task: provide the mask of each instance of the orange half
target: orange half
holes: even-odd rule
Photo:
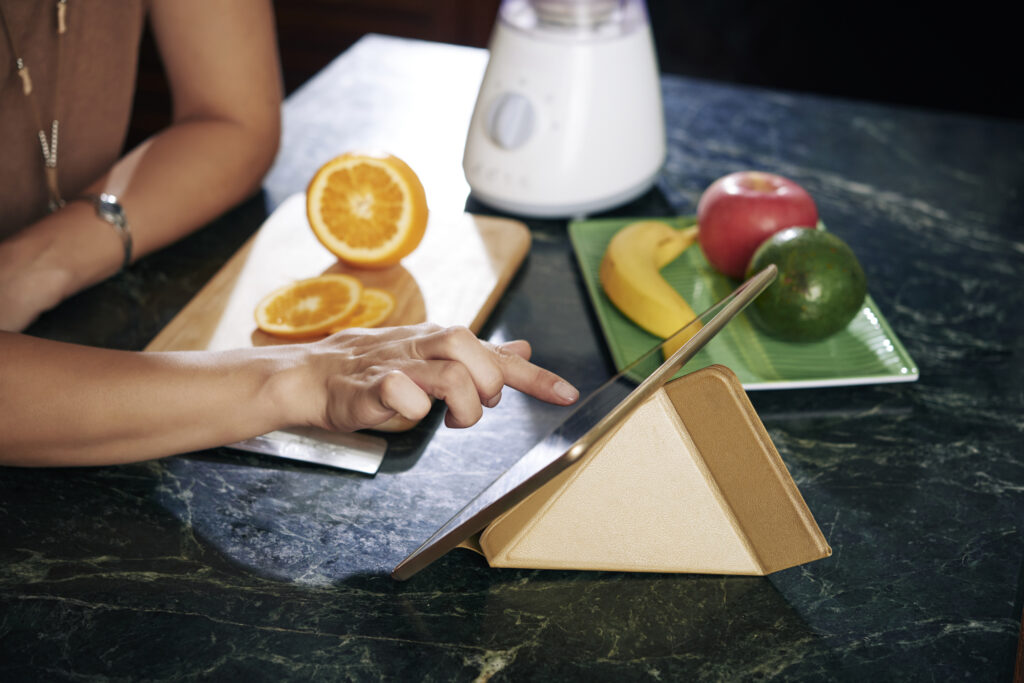
[[[325,164],[316,172],[307,189],[307,216],[312,230],[323,245],[345,263],[363,268],[380,268],[397,264],[420,244],[427,226],[428,212],[424,188],[415,172],[404,162],[393,155],[352,152],[335,158]]]
[[[363,288],[359,280],[349,275],[330,274],[291,283],[271,292],[260,301],[255,311],[255,316],[258,328],[274,336],[289,338],[304,338],[327,334],[353,313],[359,303]]]

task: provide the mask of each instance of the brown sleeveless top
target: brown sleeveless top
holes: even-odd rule
[[[59,119],[58,174],[61,193],[65,199],[72,199],[120,158],[131,114],[139,47],[146,13],[143,0],[67,0],[67,30],[61,38],[57,108],[55,115],[54,79],[57,75],[57,25],[56,0],[0,0],[12,38],[31,74],[34,94],[48,140],[52,118]],[[11,49],[5,36],[0,32],[0,240],[45,215],[48,201],[37,121],[30,101],[24,94]]]

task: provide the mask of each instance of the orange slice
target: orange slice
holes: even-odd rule
[[[387,319],[395,307],[395,299],[391,294],[384,290],[372,288],[364,288],[358,304],[351,315],[334,328],[333,332],[348,328],[366,328],[375,327]]]
[[[323,165],[314,176],[307,189],[307,215],[311,228],[322,244],[342,261],[351,265],[368,268],[381,268],[396,264],[419,245],[426,229],[428,213],[424,188],[416,174],[405,162],[389,154],[351,152],[335,158]]]
[[[352,314],[360,300],[363,288],[360,280],[348,275],[330,274],[291,283],[279,288],[265,296],[257,306],[255,313],[257,325],[263,331],[276,336],[290,338],[304,338],[326,334]]]

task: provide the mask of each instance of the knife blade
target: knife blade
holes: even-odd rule
[[[228,447],[255,453],[359,472],[372,475],[377,472],[387,449],[387,442],[384,438],[361,433],[337,433],[310,428],[295,428],[287,430],[279,430],[228,445]]]

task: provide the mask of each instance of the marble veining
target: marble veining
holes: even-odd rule
[[[438,409],[413,431],[391,437],[382,471],[372,477],[219,449],[123,467],[46,470],[0,469],[0,680],[466,680],[1009,680],[1021,618],[1024,505],[1024,322],[1020,273],[1024,271],[1024,126],[1011,122],[663,77],[669,156],[655,189],[609,215],[650,216],[693,213],[702,189],[724,172],[755,167],[781,172],[804,185],[818,201],[823,221],[855,248],[868,274],[870,292],[921,369],[917,383],[751,393],[751,400],[834,551],[830,558],[763,577],[490,569],[479,555],[456,549],[405,584],[387,577],[392,567],[567,414],[511,391],[470,431],[448,430]],[[131,349],[143,348],[285,196],[301,190],[314,169],[332,153],[374,143],[411,158],[429,183],[432,209],[490,211],[470,197],[460,171],[463,135],[487,56],[481,51],[370,36],[354,47],[286,102],[284,144],[262,194],[186,240],[65,303],[29,330],[40,336]],[[483,332],[495,340],[529,338],[537,361],[559,371],[589,394],[611,375],[612,365],[573,258],[563,221],[531,221],[532,251]]]

